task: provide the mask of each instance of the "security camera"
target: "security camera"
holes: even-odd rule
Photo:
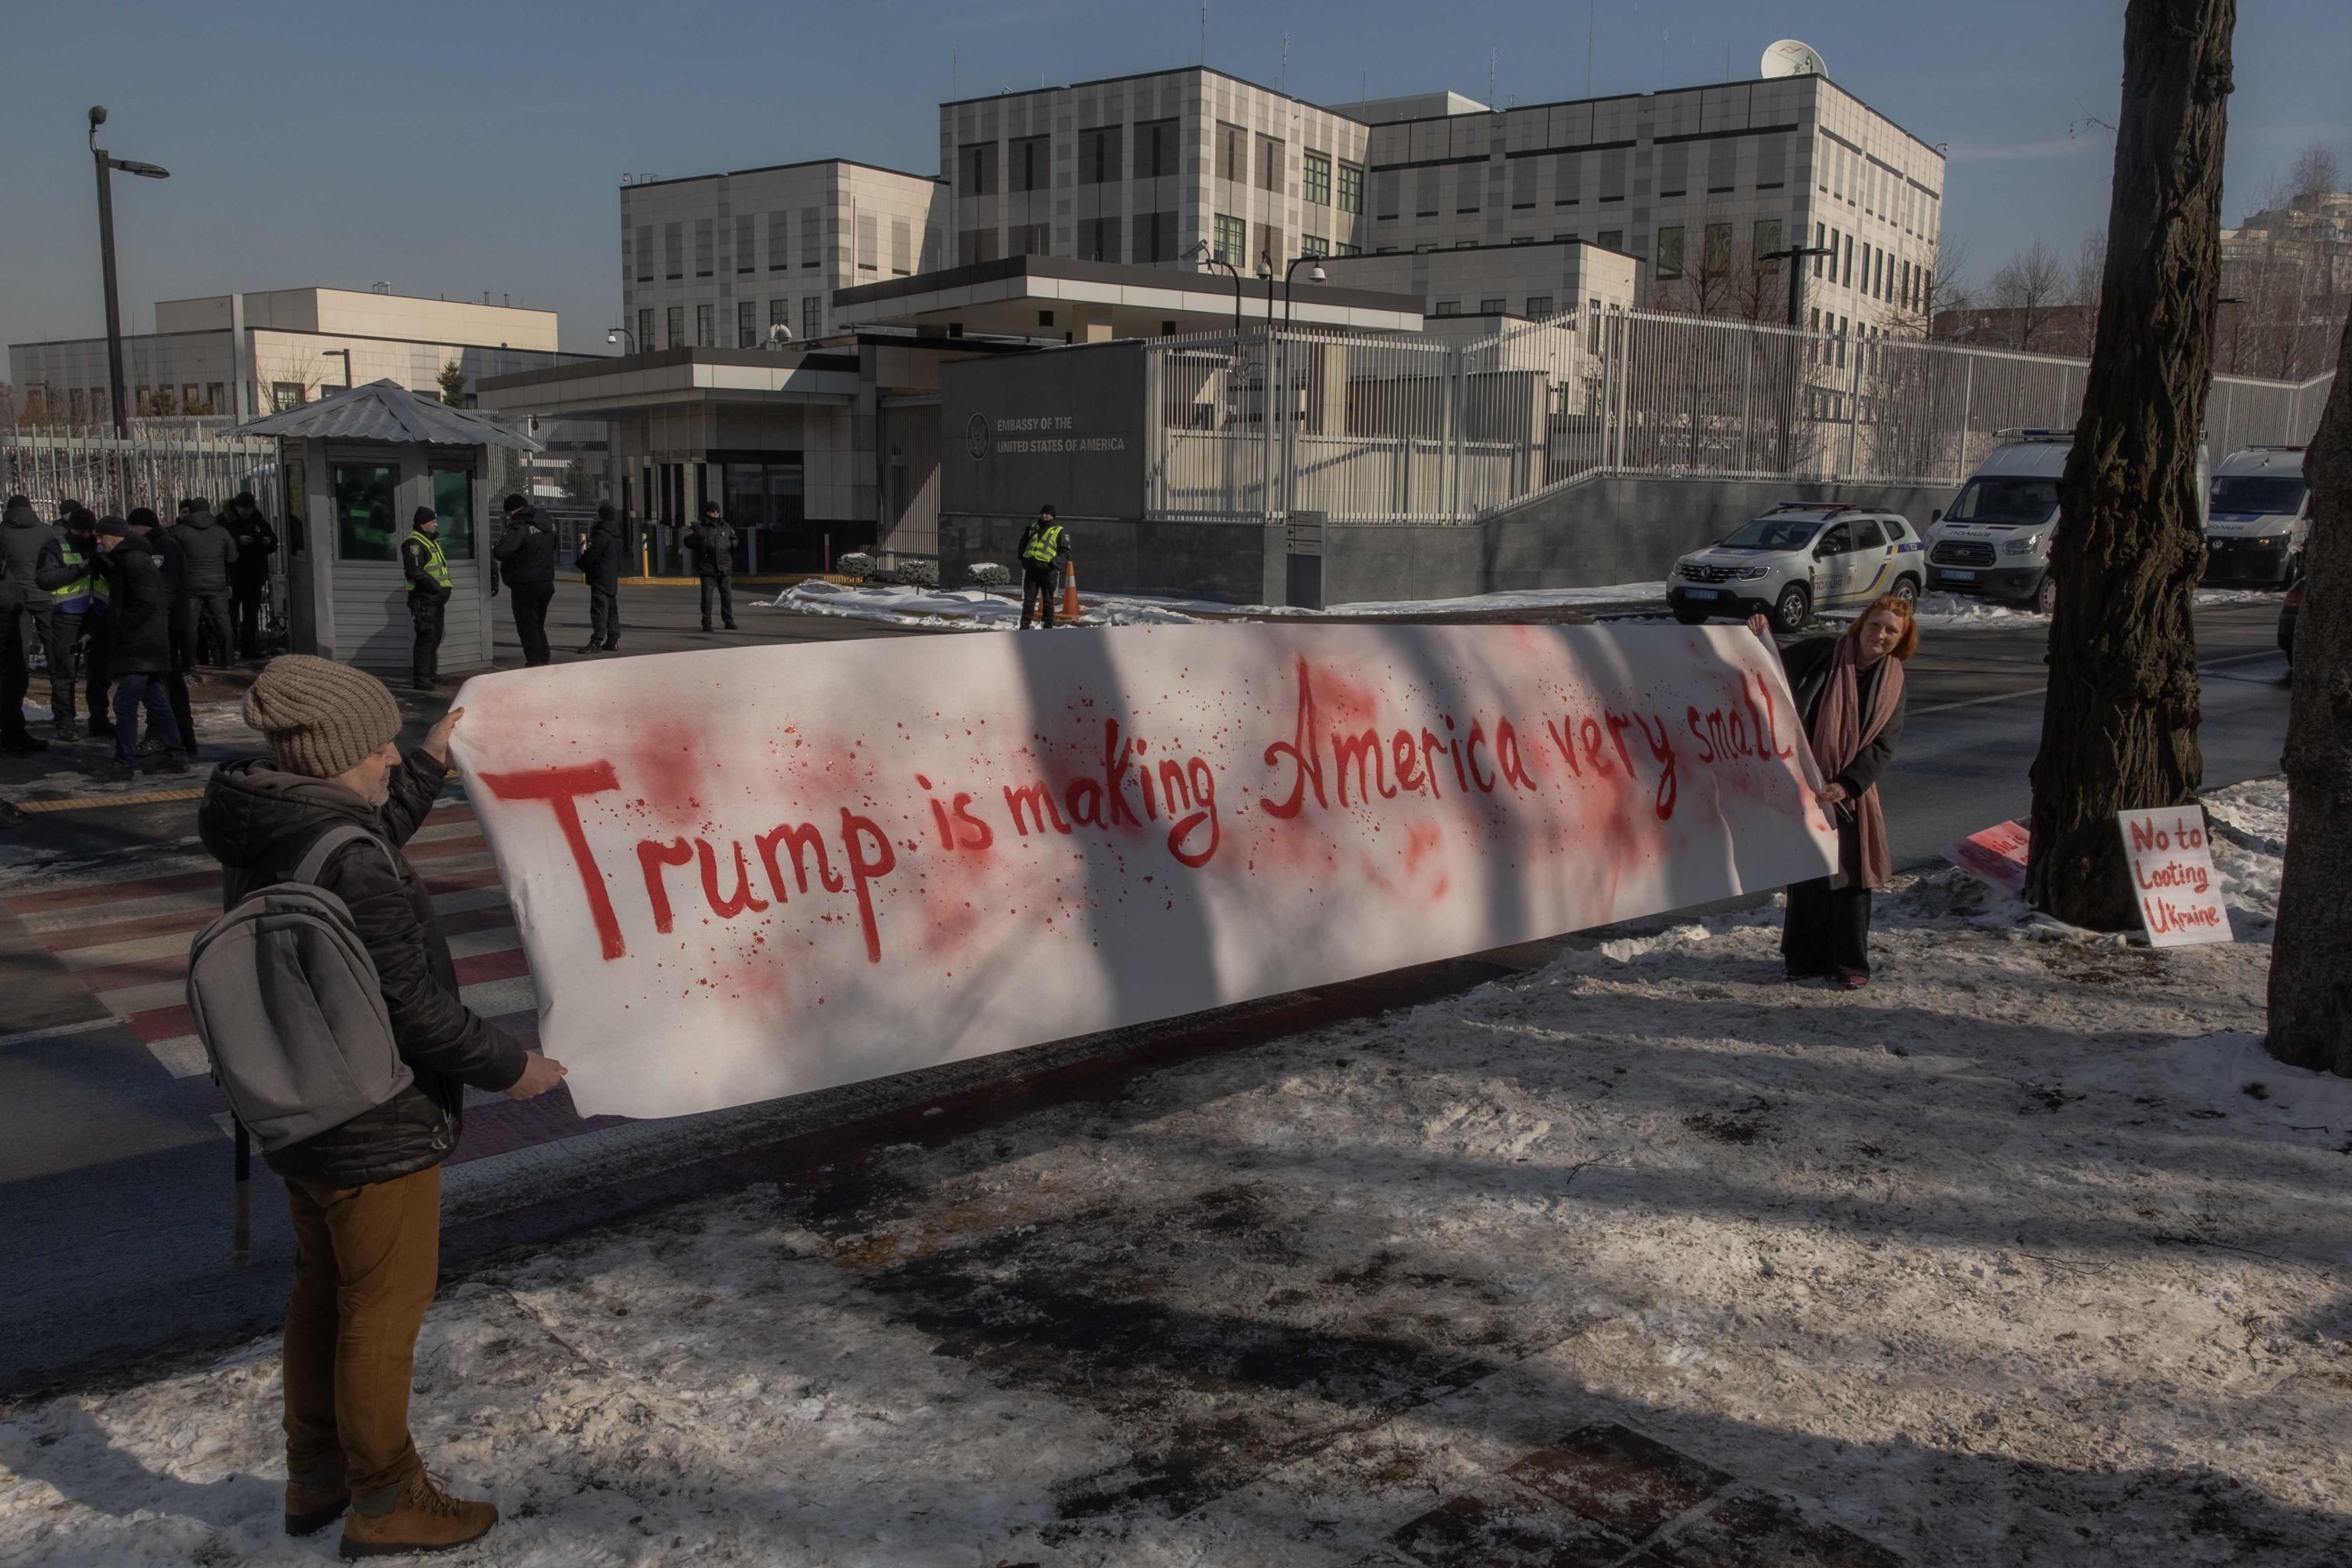
[[[781,321],[771,325],[769,331],[769,342],[772,348],[781,349],[794,340],[791,328]]]

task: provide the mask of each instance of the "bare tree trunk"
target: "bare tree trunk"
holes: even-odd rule
[[[2294,633],[2294,681],[2284,764],[2290,793],[2289,828],[2270,981],[2268,1048],[2273,1057],[2294,1065],[2352,1077],[2352,324],[2339,344],[2336,380],[2305,460],[2313,513],[2305,599]]]
[[[2059,488],[2063,520],[2052,552],[2058,595],[2050,638],[2050,676],[2040,752],[2034,763],[2029,898],[2036,907],[2074,923],[2115,931],[2133,925],[2137,914],[2116,820],[2119,811],[2188,803],[2202,779],[2192,600],[2204,553],[2199,521],[2197,458],[2209,381],[2219,281],[2219,209],[2235,0],[2131,0],[2126,17],[2124,82],[2097,331],[2075,436]]]

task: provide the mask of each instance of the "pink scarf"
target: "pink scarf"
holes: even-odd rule
[[[1811,743],[1825,783],[1834,782],[1888,722],[1902,697],[1906,675],[1902,662],[1889,655],[1883,658],[1875,700],[1867,717],[1862,713],[1857,646],[1852,637],[1843,637],[1837,644],[1810,731]],[[1862,887],[1883,889],[1890,877],[1891,860],[1880,794],[1874,784],[1851,803],[1859,826],[1859,868]]]

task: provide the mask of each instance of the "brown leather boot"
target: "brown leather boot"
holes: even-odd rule
[[[371,1514],[366,1500],[355,1499],[346,1519],[339,1552],[345,1559],[444,1551],[471,1542],[488,1532],[499,1520],[498,1509],[488,1502],[459,1500],[442,1491],[426,1471],[419,1468],[384,1512]]]
[[[289,1479],[286,1487],[285,1526],[288,1535],[299,1537],[310,1535],[342,1515],[350,1502],[349,1488],[340,1479],[329,1481]]]

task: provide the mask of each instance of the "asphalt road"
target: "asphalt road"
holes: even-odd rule
[[[78,1378],[121,1363],[124,1347],[159,1349],[195,1340],[216,1342],[266,1324],[282,1300],[287,1238],[275,1187],[257,1184],[255,1264],[240,1270],[226,1264],[229,1149],[214,1126],[173,1110],[153,1058],[125,1026],[24,1034],[70,1019],[29,1016],[27,1005],[60,977],[44,975],[45,953],[0,911],[0,1315],[15,1331],[0,1342],[0,1398],[70,1373]],[[1968,832],[2028,811],[2027,769],[2038,742],[2043,676],[2042,624],[2023,621],[1980,628],[1930,628],[1908,670],[1910,707],[1902,749],[1884,784],[1897,864],[1917,863]],[[2198,615],[2208,786],[2276,772],[2288,702],[2272,605],[2210,606]],[[690,589],[644,589],[625,596],[624,648],[633,653],[740,643],[904,635],[867,624],[739,607],[740,633],[699,633]],[[185,801],[41,815],[10,837],[37,834],[96,856],[186,854],[194,806]],[[1263,1005],[1289,1029],[1318,1023],[1332,1010],[1421,1001],[1491,977],[1491,967],[1469,961]],[[534,1200],[541,1215],[451,1236],[449,1260],[600,1217],[656,1198],[600,1191]],[[755,1179],[756,1162],[721,1156],[666,1178],[657,1197],[685,1196],[698,1179],[714,1185]],[[584,597],[560,591],[551,633],[559,649],[584,642]],[[1213,1027],[1208,1020],[1181,1020],[1134,1033],[1147,1051]],[[418,734],[439,704],[404,703]],[[0,795],[29,774],[0,766]],[[811,1099],[799,1111],[820,1120],[831,1102]],[[999,1062],[973,1072],[1028,1070]]]

